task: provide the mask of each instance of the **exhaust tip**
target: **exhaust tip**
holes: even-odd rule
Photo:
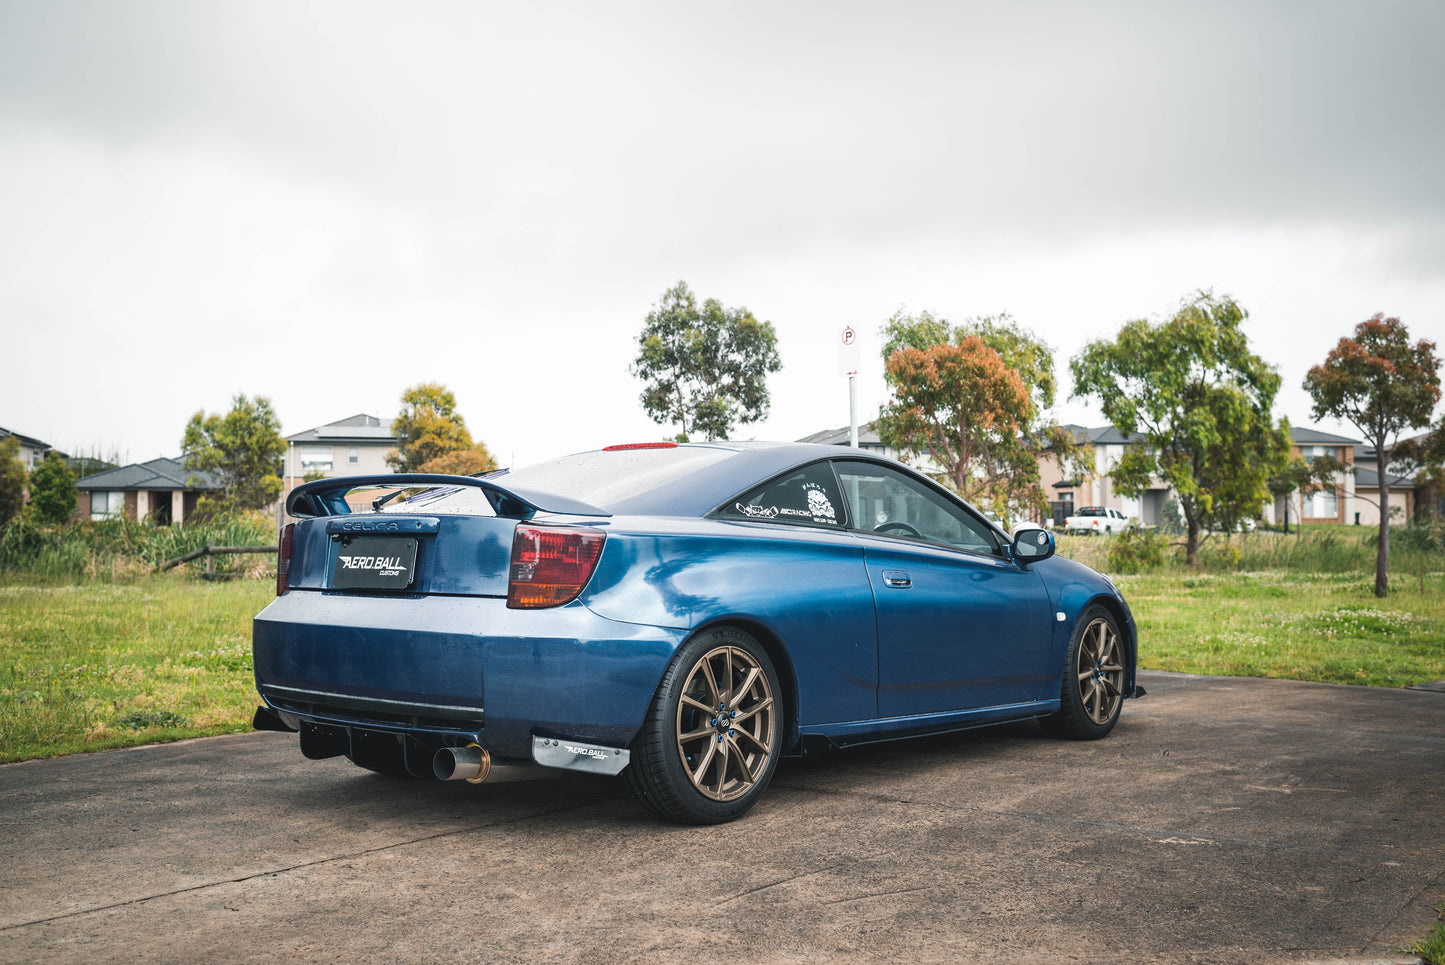
[[[433,760],[433,772],[437,779],[444,781],[465,780],[470,783],[479,784],[485,781],[491,770],[491,761],[489,753],[474,742],[466,747],[444,747],[437,752]]]

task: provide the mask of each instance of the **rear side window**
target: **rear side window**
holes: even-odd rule
[[[782,523],[842,527],[846,521],[842,502],[833,473],[826,462],[820,462],[785,474],[727,503],[717,511],[717,515],[729,518]]]

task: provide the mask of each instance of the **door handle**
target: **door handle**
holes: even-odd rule
[[[882,573],[883,580],[886,586],[893,588],[907,588],[911,587],[911,578],[906,572],[894,570],[884,570]]]

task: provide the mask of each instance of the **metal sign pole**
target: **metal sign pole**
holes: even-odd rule
[[[839,358],[840,374],[846,374],[849,380],[850,446],[855,449],[859,448],[856,389],[856,378],[861,365],[856,331],[850,325],[843,329]]]
[[[859,437],[857,411],[856,384],[857,373],[849,373],[849,383],[850,431],[850,446],[855,449],[859,448]]]

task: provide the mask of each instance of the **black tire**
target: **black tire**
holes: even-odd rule
[[[1060,689],[1061,710],[1044,720],[1045,729],[1056,736],[1079,740],[1095,740],[1106,736],[1116,724],[1122,708],[1125,654],[1123,641],[1115,618],[1104,606],[1095,605],[1086,609],[1079,618],[1066,655]]]
[[[778,679],[767,653],[753,636],[735,627],[714,627],[693,637],[679,649],[658,687],[633,747],[627,774],[633,793],[646,808],[665,820],[694,825],[723,823],[741,816],[754,805],[769,784],[780,755],[784,721]]]

